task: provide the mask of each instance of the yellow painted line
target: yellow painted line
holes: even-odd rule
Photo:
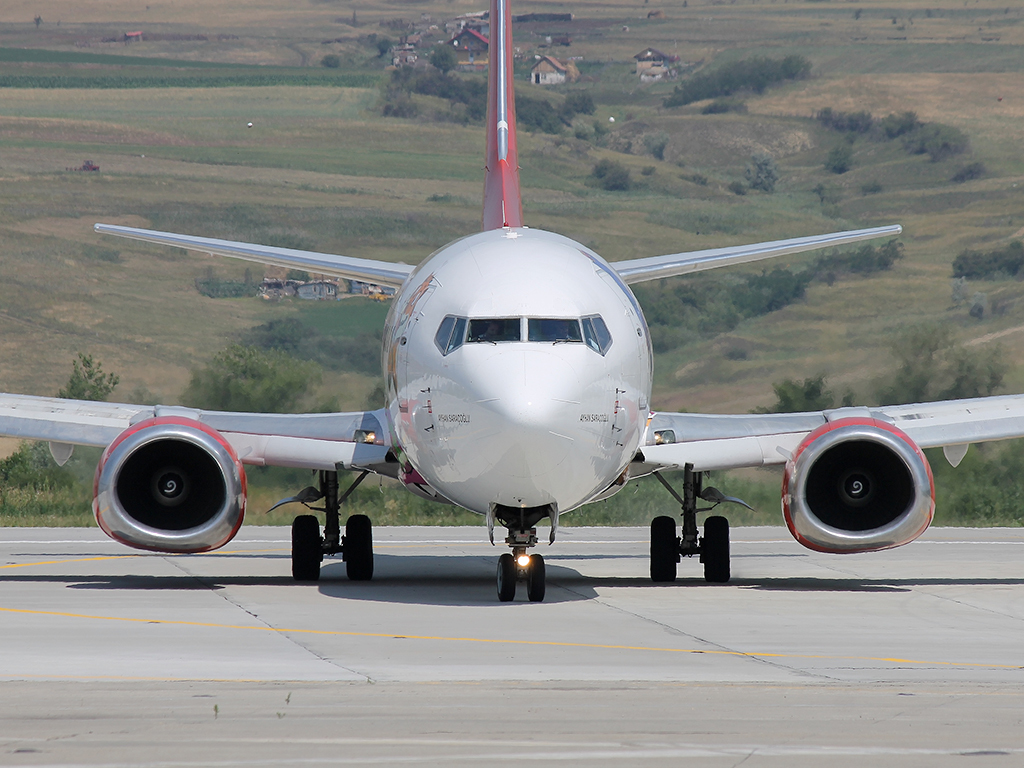
[[[1,613],[132,623],[268,632],[276,634],[290,634],[374,638],[446,642],[551,647],[643,652],[760,658],[879,662],[894,664],[1002,669],[1024,669],[1024,664],[998,664],[974,662],[919,660],[896,657],[882,657],[804,654],[769,652],[716,650],[587,643],[559,641],[396,634],[298,628],[279,628],[262,625],[239,625],[204,622],[95,615],[0,607]]]
[[[0,569],[5,569],[20,568],[34,566],[50,565],[83,562],[90,562],[108,560],[114,560],[140,557],[140,555],[130,554],[131,555],[108,556],[101,556],[85,558],[44,561],[38,561],[1,565]]]

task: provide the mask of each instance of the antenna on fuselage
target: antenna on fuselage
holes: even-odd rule
[[[517,152],[514,92],[513,56],[509,0],[490,0],[490,20],[489,55],[486,165],[482,223],[484,231],[506,227],[519,227],[523,225]]]

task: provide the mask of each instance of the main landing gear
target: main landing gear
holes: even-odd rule
[[[711,516],[705,520],[703,537],[698,536],[696,517],[698,512],[709,511],[722,502],[732,502],[750,508],[746,503],[736,498],[725,496],[714,487],[702,488],[703,474],[694,472],[692,463],[684,466],[684,490],[682,498],[658,472],[655,476],[682,506],[682,535],[677,537],[674,517],[658,516],[651,522],[651,546],[650,573],[653,582],[673,582],[676,578],[677,565],[683,556],[690,557],[698,555],[704,567],[704,579],[710,583],[726,583],[730,580],[729,525],[725,516]],[[713,503],[712,507],[697,509],[697,498]]]
[[[320,499],[324,499],[324,507],[317,510],[325,512],[325,524],[322,536],[316,515],[300,515],[294,519],[292,527],[292,574],[296,581],[318,581],[320,573],[320,565],[324,557],[341,553],[346,564],[348,578],[353,581],[367,581],[373,577],[372,525],[366,515],[352,515],[346,520],[345,535],[341,536],[340,519],[340,507],[369,472],[362,472],[342,496],[338,497],[338,472],[322,470],[319,474],[319,489],[310,486],[298,494],[279,503],[299,502],[307,505]]]
[[[549,515],[550,511],[547,507],[521,509],[509,508],[499,508],[496,512],[497,519],[508,528],[509,534],[504,542],[512,548],[512,553],[502,554],[498,559],[496,576],[497,594],[500,602],[509,602],[515,599],[518,582],[522,581],[526,583],[527,595],[530,602],[540,602],[544,600],[546,589],[546,571],[544,559],[540,554],[528,555],[528,548],[535,546],[538,541],[534,525],[542,518]]]

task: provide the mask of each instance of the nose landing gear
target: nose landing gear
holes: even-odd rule
[[[505,542],[512,547],[512,552],[503,554],[498,559],[496,578],[498,599],[502,602],[514,601],[518,582],[526,581],[528,599],[532,602],[542,602],[545,596],[546,586],[546,571],[543,557],[539,554],[529,555],[527,551],[529,547],[535,546],[537,542],[536,529],[532,528],[528,531],[511,531]]]

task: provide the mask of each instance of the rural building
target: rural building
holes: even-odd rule
[[[649,82],[659,80],[665,77],[674,76],[675,72],[668,68],[668,64],[679,61],[679,56],[667,55],[653,48],[648,48],[634,56],[636,63],[636,73],[640,78],[642,82]]]
[[[395,67],[412,66],[416,65],[418,59],[418,55],[416,49],[412,44],[407,43],[395,46],[392,50],[392,63]]]
[[[531,70],[530,77],[531,83],[538,85],[554,85],[566,83],[566,66],[553,57],[549,56],[542,56],[534,65]]]
[[[299,281],[273,278],[264,278],[258,292],[259,297],[270,300],[294,296],[296,295]]]
[[[487,67],[489,42],[488,38],[472,28],[465,28],[447,42],[456,50],[459,69],[483,69]]]
[[[297,288],[297,294],[300,299],[309,300],[319,300],[336,299],[338,295],[338,286],[337,282],[329,280],[319,280],[300,284]]]

